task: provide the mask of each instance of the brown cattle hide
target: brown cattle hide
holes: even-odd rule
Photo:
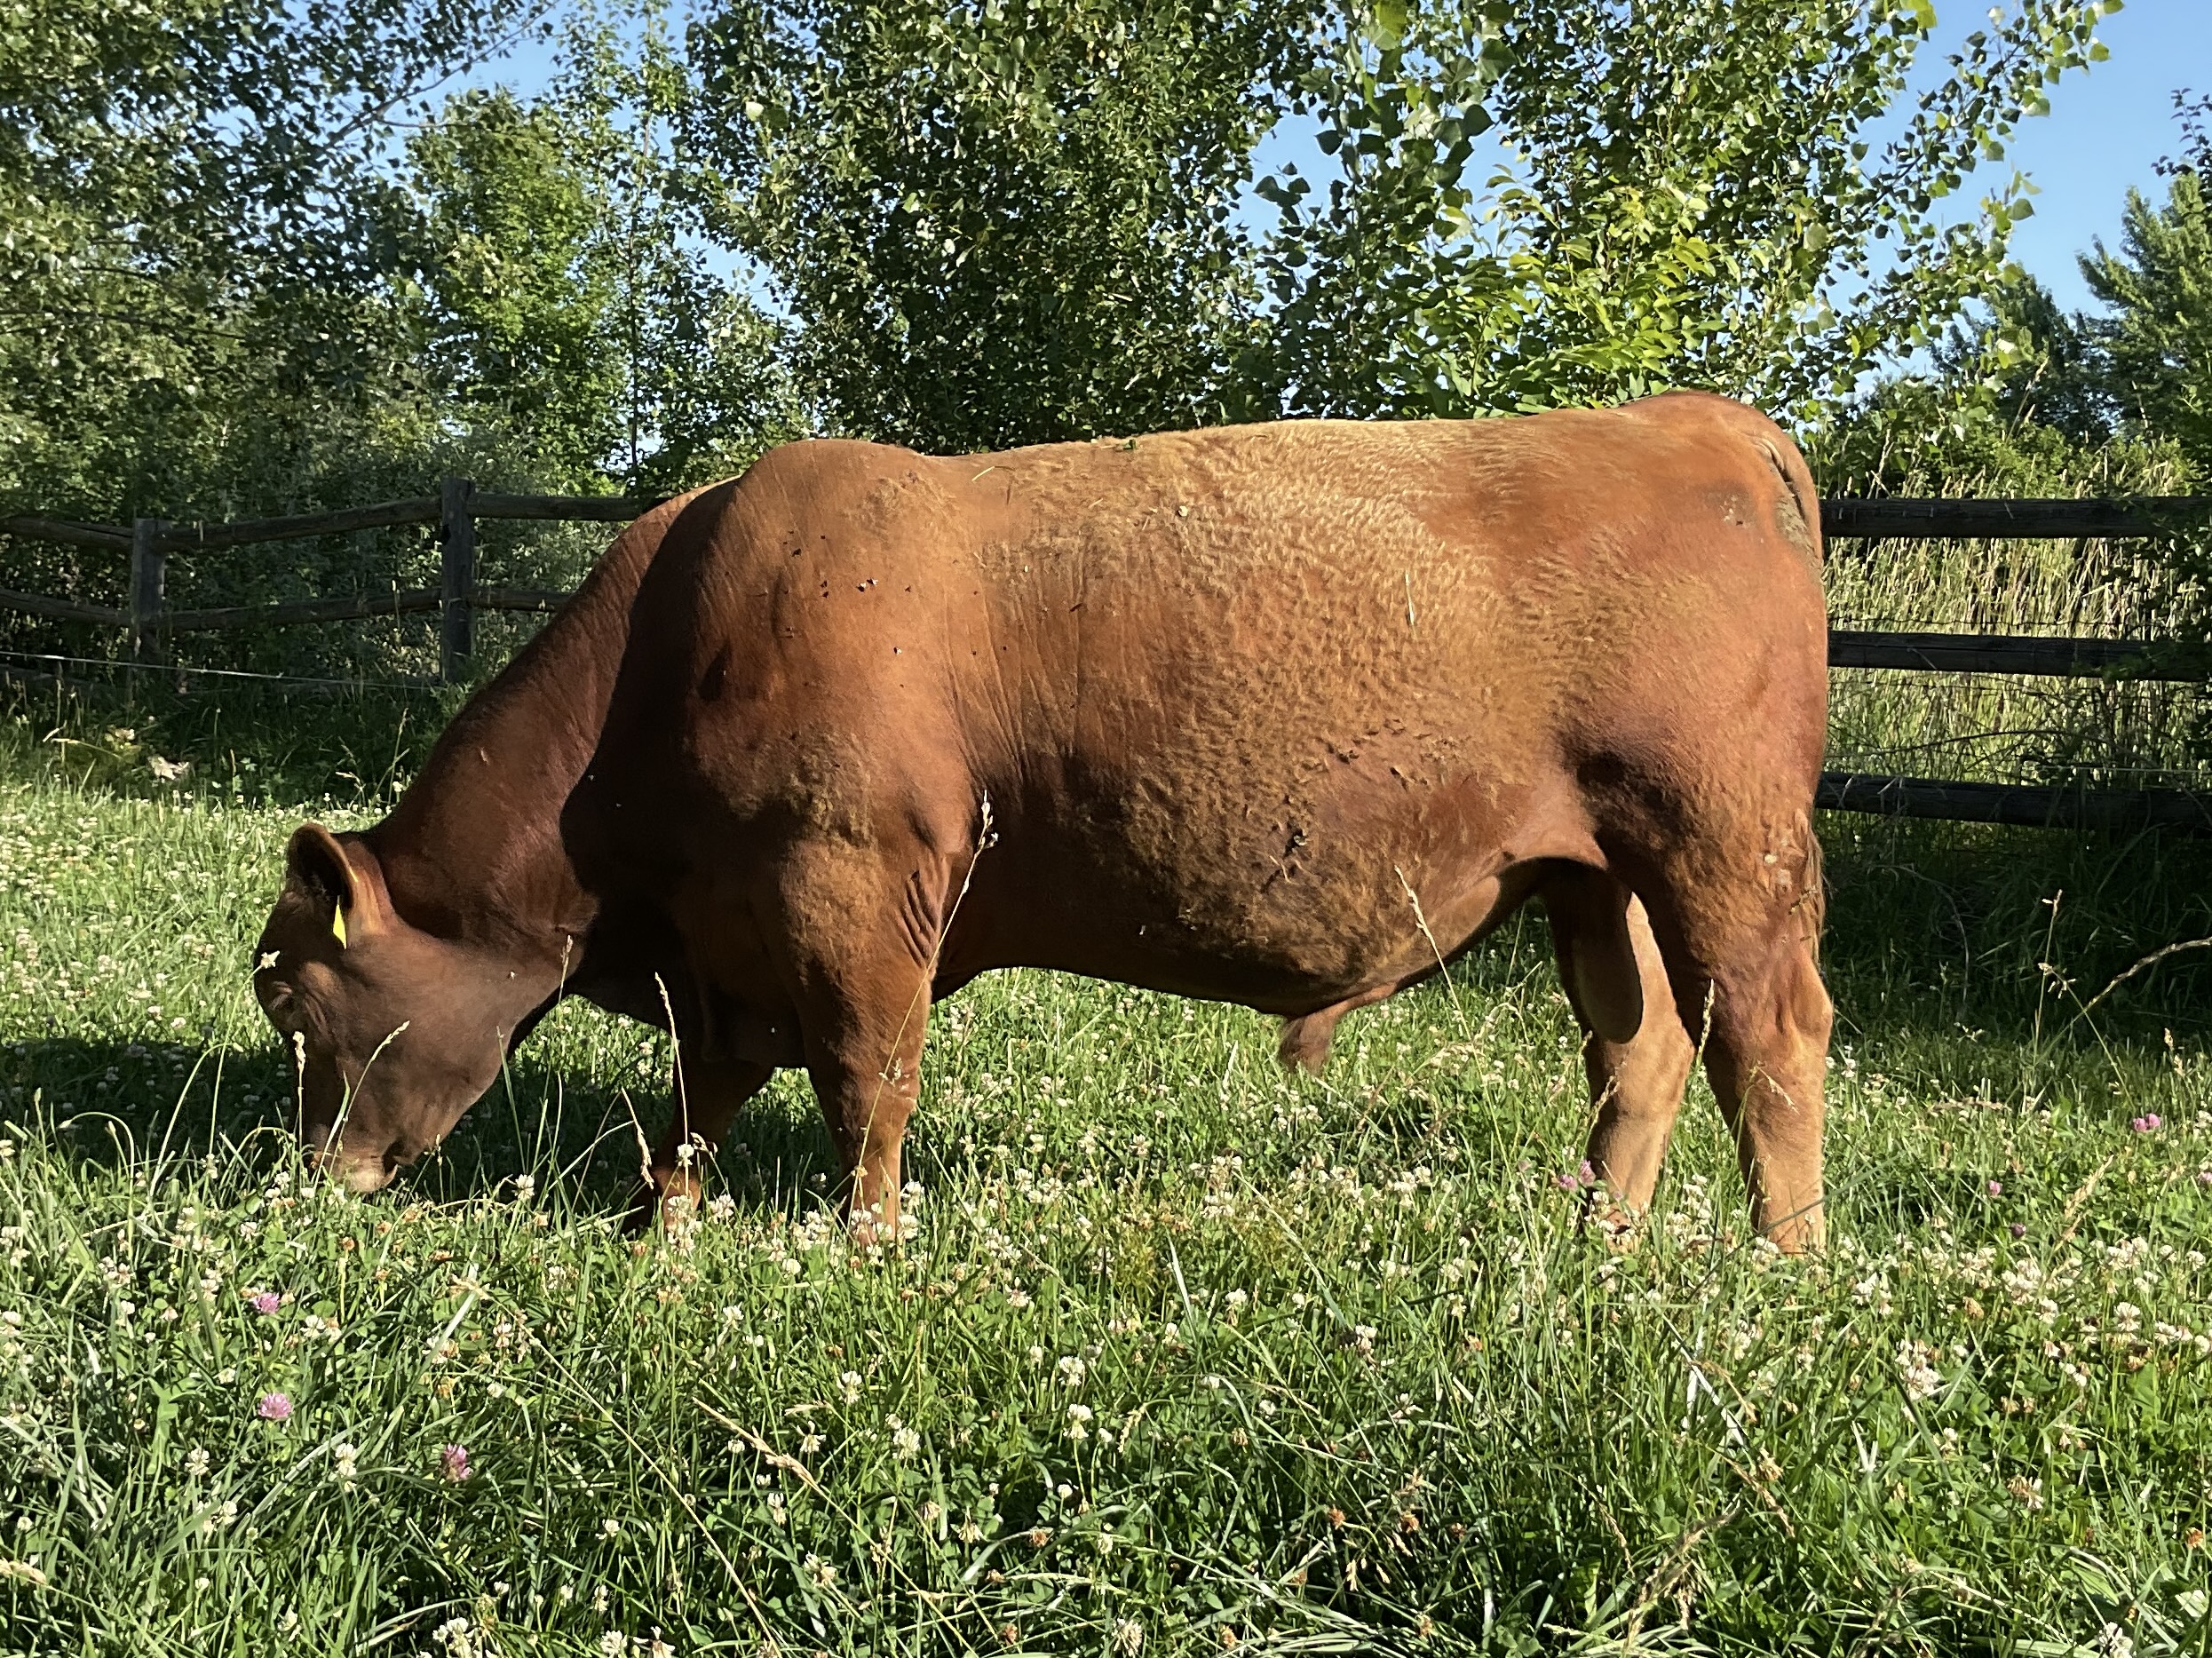
[[[460,716],[392,819],[358,837],[303,830],[265,948],[284,958],[260,977],[274,1018],[308,1037],[307,1130],[365,1186],[448,1129],[491,1057],[567,990],[677,1028],[686,1056],[684,1101],[654,1180],[689,1186],[677,1146],[718,1138],[737,1105],[781,1064],[808,1067],[863,1216],[896,1212],[900,1139],[916,1094],[930,1002],[991,967],[1035,964],[1251,1006],[1285,1018],[1284,1057],[1318,1068],[1340,1015],[1432,973],[1534,894],[1546,901],[1598,1108],[1590,1159],[1623,1204],[1646,1204],[1698,1041],[1736,1129],[1758,1225],[1787,1248],[1817,1238],[1827,1001],[1815,965],[1821,888],[1811,813],[1825,732],[1826,632],[1812,482],[1786,435],[1746,408],[1680,393],[1618,409],[1468,423],[1291,422],[938,459],[855,441],[797,443],[633,526],[565,614]]]

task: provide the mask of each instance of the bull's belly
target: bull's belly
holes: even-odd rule
[[[971,925],[955,924],[948,966],[1039,966],[1165,992],[1248,1005],[1266,1012],[1296,1016],[1421,977],[1510,914],[1528,894],[1540,872],[1535,863],[1508,862],[1495,846],[1449,859],[1394,857],[1385,839],[1280,859],[1261,846],[1242,856],[1156,861],[1098,855],[1095,846],[1039,847],[986,881],[979,867]]]

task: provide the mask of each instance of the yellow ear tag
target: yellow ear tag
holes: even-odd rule
[[[331,930],[333,935],[342,948],[347,948],[348,942],[346,924],[342,906],[334,906]]]

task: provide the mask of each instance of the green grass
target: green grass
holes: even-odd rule
[[[780,1078],[725,1147],[695,1230],[640,1244],[618,1231],[638,1150],[665,1110],[666,1043],[579,1005],[560,1011],[435,1161],[366,1203],[303,1183],[283,1130],[289,1081],[248,992],[246,956],[301,812],[356,822],[409,770],[437,712],[243,701],[94,710],[50,696],[15,703],[0,754],[0,1650],[45,1653],[869,1653],[2026,1652],[2206,1652],[2212,1347],[2212,948],[2173,956],[2085,1004],[2151,950],[2212,933],[2212,853],[2188,845],[1827,821],[1838,1035],[1831,1091],[1832,1248],[1795,1263],[1746,1241],[1740,1187],[1710,1096],[1695,1084],[1652,1219],[1625,1250],[1580,1227],[1568,1191],[1589,1111],[1541,917],[1514,923],[1450,980],[1349,1019],[1325,1081],[1285,1078],[1254,1015],[1033,972],[987,979],[936,1013],[909,1169],[923,1192],[903,1249],[857,1261],[825,1202],[832,1163],[801,1078]],[[153,756],[194,762],[180,785],[151,777]]]

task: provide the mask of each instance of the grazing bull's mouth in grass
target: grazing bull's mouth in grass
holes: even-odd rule
[[[257,957],[260,1001],[296,1052],[304,1140],[349,1187],[368,1191],[448,1132],[525,1031],[569,993],[672,1031],[683,1054],[676,1121],[651,1163],[651,1195],[696,1192],[686,1148],[711,1146],[778,1067],[805,1067],[830,1129],[860,1225],[896,1224],[903,1134],[917,1094],[931,1004],[989,969],[1035,965],[1249,1006],[1283,1018],[1282,1057],[1318,1070],[1341,1017],[1429,977],[1534,897],[1549,916],[1599,1117],[1587,1150],[1593,1178],[1631,1212],[1647,1205],[1698,1043],[1738,1146],[1757,1229],[1788,1251],[1821,1236],[1822,1079],[1831,1011],[1815,962],[1823,894],[1811,814],[1824,738],[1827,667],[1817,506],[1805,465],[1779,428],[1724,399],[1678,393],[1613,409],[1469,423],[1291,423],[940,460],[866,443],[805,442],[772,452],[741,480],[667,504],[623,535],[567,609],[457,718],[390,818],[355,836],[301,829]]]

